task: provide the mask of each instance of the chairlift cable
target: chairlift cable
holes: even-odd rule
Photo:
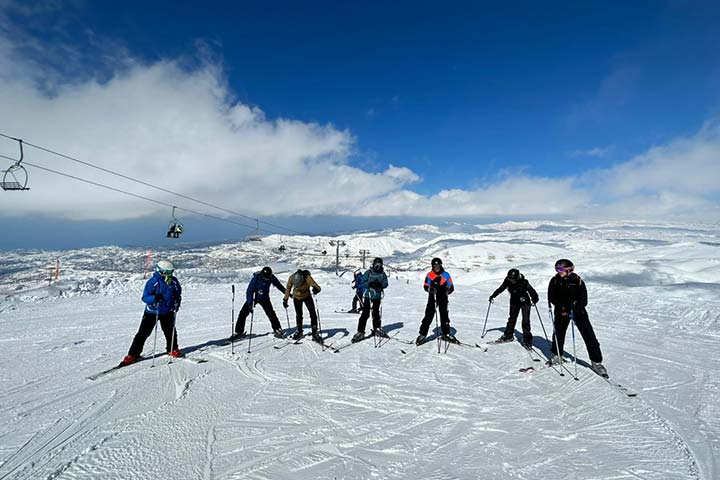
[[[61,153],[23,140],[23,144],[40,150],[99,170],[161,191],[213,208],[220,210],[233,215],[241,217],[293,233],[301,235],[306,235],[306,233],[295,230],[268,222],[236,212],[203,201],[192,197],[169,190],[129,176],[119,173]],[[14,140],[19,141],[20,139],[4,134],[0,132],[0,136]],[[13,159],[0,155],[4,158],[15,161],[17,159]]]
[[[133,193],[114,187],[106,185],[62,172],[45,167],[33,164],[28,162],[24,162],[26,165],[69,178],[87,183],[96,186],[107,189],[143,200],[184,211],[209,218],[230,223],[247,228],[255,229],[255,227],[231,220],[183,207],[176,206],[159,200]],[[4,155],[0,154],[0,157],[11,160],[13,159]]]

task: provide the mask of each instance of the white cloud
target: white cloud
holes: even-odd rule
[[[389,165],[377,174],[349,164],[356,143],[351,131],[284,118],[268,119],[260,108],[235,101],[219,64],[204,57],[189,69],[187,59],[165,60],[147,64],[133,58],[121,47],[118,70],[100,76],[84,75],[73,81],[55,71],[46,71],[41,62],[27,61],[17,54],[17,45],[0,35],[0,131],[134,177],[236,211],[258,216],[315,214],[433,216],[612,216],[616,218],[682,215],[719,218],[716,197],[720,190],[720,130],[716,124],[707,124],[698,134],[659,146],[623,164],[573,177],[543,178],[516,170],[496,181],[469,190],[447,189],[423,195],[408,189],[423,179],[407,167]],[[2,213],[51,215],[81,219],[106,219],[135,218],[154,213],[167,217],[170,209],[30,168],[30,192],[2,193]],[[25,160],[172,204],[204,211],[208,209],[28,147]],[[17,144],[0,138],[0,154],[16,156]],[[599,148],[583,152],[591,156],[604,154],[605,149]],[[105,58],[101,68],[114,63]],[[450,159],[444,168],[453,168]]]
[[[655,147],[629,161],[611,168],[590,172],[586,178],[598,195],[601,192],[614,198],[630,197],[639,194],[674,194],[676,199],[681,195],[704,195],[720,193],[720,126],[716,123],[708,123],[695,135],[676,139],[666,145]]]
[[[612,147],[593,147],[595,148],[588,149],[582,150],[584,149],[574,150],[568,154],[572,157],[592,157],[601,158],[607,155],[612,149]]]

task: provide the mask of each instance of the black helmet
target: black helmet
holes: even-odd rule
[[[574,266],[573,262],[567,259],[559,259],[555,264],[555,268],[556,272],[560,273],[561,272],[566,271],[569,273],[573,271],[574,270]]]
[[[520,273],[518,269],[514,268],[513,268],[508,271],[506,279],[512,283],[515,283],[520,277]]]
[[[432,267],[438,266],[442,267],[443,264],[441,259],[437,257],[436,257],[432,259],[431,264]]]
[[[381,270],[383,266],[383,262],[382,258],[378,257],[375,257],[372,264],[373,269],[377,271]]]
[[[261,270],[261,274],[264,279],[269,280],[272,276],[273,273],[271,268],[268,265]]]

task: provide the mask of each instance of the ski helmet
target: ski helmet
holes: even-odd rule
[[[506,279],[512,283],[515,283],[520,277],[520,273],[518,269],[513,268],[508,271]]]
[[[438,266],[442,267],[443,264],[441,259],[436,257],[432,259],[431,264],[432,267]]]
[[[555,268],[558,273],[565,271],[569,273],[574,271],[574,266],[573,262],[567,259],[559,259],[555,264]]]
[[[261,270],[261,274],[262,276],[265,280],[269,280],[272,276],[273,273],[271,268],[268,265]]]
[[[175,267],[174,267],[173,263],[168,260],[160,260],[157,264],[155,270],[162,274],[171,275],[172,275],[174,271]]]

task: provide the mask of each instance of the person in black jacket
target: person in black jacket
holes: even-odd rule
[[[270,267],[266,265],[261,271],[254,273],[252,278],[247,288],[246,297],[246,301],[239,313],[235,327],[235,338],[239,338],[245,336],[245,327],[246,319],[253,309],[255,304],[261,305],[271,323],[274,335],[279,338],[284,338],[281,325],[270,300],[270,287],[273,286],[285,294],[286,289],[273,273]]]
[[[510,294],[509,316],[504,333],[496,342],[503,342],[512,341],[514,338],[514,332],[518,315],[521,311],[522,313],[523,346],[529,349],[532,345],[533,337],[531,331],[530,317],[531,305],[535,305],[539,299],[536,291],[519,271],[518,269],[512,268],[508,272],[506,277],[500,287],[494,291],[488,300],[492,303],[495,297],[507,289]]]
[[[561,363],[566,332],[572,318],[585,343],[591,362],[591,367],[598,375],[608,378],[607,370],[601,363],[603,359],[599,343],[590,322],[586,308],[588,301],[587,289],[585,283],[574,271],[574,265],[570,260],[560,259],[555,263],[556,275],[549,281],[548,292],[548,303],[555,306],[554,315],[554,334],[551,349],[552,355],[548,363],[556,365]]]

